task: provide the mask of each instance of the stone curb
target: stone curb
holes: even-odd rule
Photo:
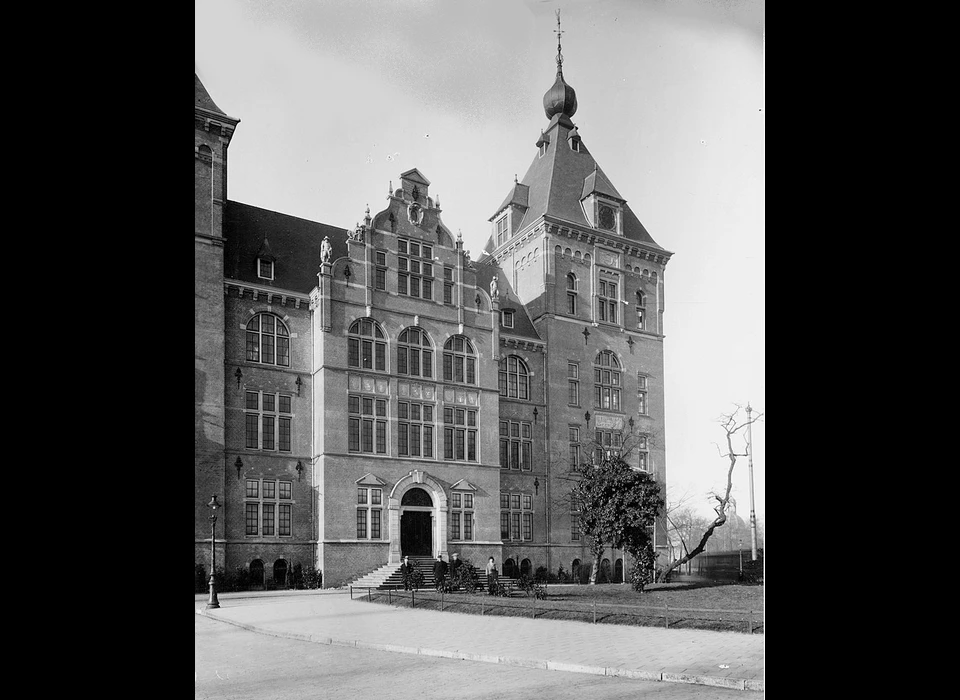
[[[195,614],[239,627],[255,633],[281,638],[286,638],[336,646],[343,646],[399,653],[403,653],[533,668],[626,678],[640,680],[696,684],[740,690],[764,692],[764,681],[663,672],[651,672],[638,670],[576,664],[555,661],[479,654],[467,652],[364,642],[357,640],[342,640],[306,634],[271,630],[223,618],[202,608],[197,608]]]

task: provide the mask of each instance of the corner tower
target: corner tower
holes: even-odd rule
[[[227,149],[239,120],[229,117],[213,102],[199,78],[195,73],[195,489],[197,496],[195,504],[195,545],[197,561],[206,561],[204,539],[209,542],[209,513],[204,505],[212,494],[217,494],[220,501],[224,501],[224,302],[223,210],[226,201]],[[223,562],[223,553],[220,549],[217,560]]]
[[[516,180],[490,219],[492,231],[478,266],[491,266],[510,284],[546,345],[546,387],[548,463],[547,496],[552,507],[548,547],[551,571],[561,564],[570,572],[575,562],[587,566],[591,557],[568,502],[577,467],[597,450],[618,450],[632,466],[651,473],[666,489],[663,349],[664,269],[672,254],[658,245],[592,154],[572,119],[578,108],[576,93],[564,76],[558,12],[557,77],[542,99],[547,123],[532,145],[537,149],[524,178]],[[666,522],[659,521],[654,536],[657,552],[666,552]],[[608,564],[614,577],[619,566],[630,569],[623,552],[614,552]]]

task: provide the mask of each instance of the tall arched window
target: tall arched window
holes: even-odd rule
[[[470,340],[463,336],[457,335],[447,340],[444,346],[443,359],[443,380],[448,381],[477,385],[476,376],[476,354]]]
[[[642,291],[638,290],[636,293],[636,297],[637,327],[639,329],[645,329],[646,313],[646,296]]]
[[[255,315],[246,326],[246,361],[283,366],[290,366],[290,336],[289,331],[283,321],[274,315],[267,313]]]
[[[567,313],[572,314],[576,314],[577,300],[577,277],[572,273],[568,273],[566,277],[567,283]]]
[[[401,332],[398,339],[397,356],[397,373],[413,376],[432,377],[432,345],[425,331],[417,327],[410,327]]]
[[[595,407],[598,408],[618,411],[621,410],[620,394],[621,380],[620,364],[615,355],[610,351],[605,350],[598,353],[595,359],[594,375],[595,379]]]
[[[366,369],[385,370],[386,336],[377,322],[369,318],[363,318],[355,321],[349,328],[348,345],[348,366]]]
[[[500,363],[499,376],[499,391],[501,396],[529,400],[529,373],[526,363],[519,357],[512,355],[502,359]]]

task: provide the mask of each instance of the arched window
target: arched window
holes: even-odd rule
[[[577,308],[577,299],[578,281],[576,277],[573,273],[568,273],[566,277],[567,285],[567,314],[576,314]]]
[[[290,335],[288,329],[282,320],[272,314],[262,313],[253,317],[246,326],[246,361],[283,366],[290,366]]]
[[[614,582],[624,583],[623,559],[619,557],[616,561],[614,571]]]
[[[288,569],[287,561],[283,559],[277,559],[273,567],[274,571],[274,581],[277,587],[280,588],[285,587]]]
[[[607,583],[611,581],[611,571],[610,560],[607,558],[603,558],[601,562],[598,580],[599,583]]]
[[[636,293],[636,297],[637,327],[639,329],[645,329],[646,313],[646,299],[645,294],[639,290]]]
[[[443,380],[448,381],[477,385],[476,374],[476,355],[472,343],[466,337],[457,335],[448,339],[444,345],[443,360]]]
[[[410,327],[401,332],[398,339],[397,356],[397,373],[413,376],[432,377],[432,345],[425,331],[417,327]]]
[[[605,350],[598,353],[595,359],[594,375],[595,381],[595,399],[594,406],[598,408],[619,411],[621,406],[620,397],[621,377],[620,364],[615,355],[610,351]]]
[[[348,366],[366,369],[385,370],[386,336],[377,322],[369,318],[357,319],[350,327],[348,339]]]
[[[526,363],[519,357],[512,355],[502,359],[500,363],[499,376],[499,391],[501,396],[529,400],[529,373]]]
[[[251,588],[261,589],[265,586],[264,571],[264,565],[263,561],[259,559],[251,561],[249,568],[250,574],[250,584]]]
[[[532,574],[532,565],[531,561],[527,557],[521,561],[520,568],[520,575],[530,577]]]
[[[512,558],[508,558],[503,565],[503,576],[510,578],[516,578],[518,574],[517,568],[516,564]]]

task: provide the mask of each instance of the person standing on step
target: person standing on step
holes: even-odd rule
[[[490,557],[486,566],[487,586],[489,595],[494,595],[498,576],[497,568],[496,567],[494,557]]]
[[[404,556],[400,569],[401,579],[405,590],[409,590],[411,586],[411,577],[416,567],[414,562],[410,561],[409,556]]]
[[[447,568],[447,564],[442,560],[442,554],[438,554],[437,559],[433,566],[433,572],[435,584],[438,591],[443,589],[444,585]]]

